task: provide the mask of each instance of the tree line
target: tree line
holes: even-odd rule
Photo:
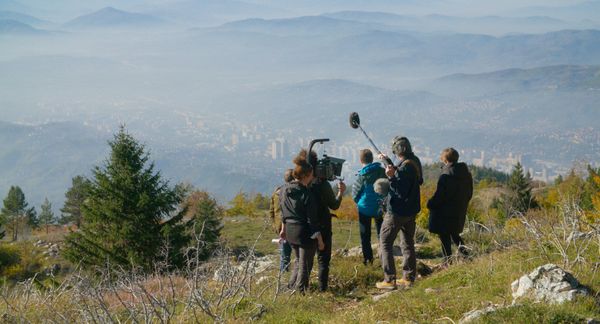
[[[166,263],[176,268],[192,260],[205,260],[218,245],[223,216],[243,215],[253,217],[263,216],[270,205],[270,197],[258,193],[250,194],[240,191],[229,203],[229,208],[223,207],[208,193],[183,184],[172,185],[156,170],[144,145],[140,143],[122,127],[109,142],[110,154],[103,164],[92,169],[92,177],[77,176],[72,179],[72,185],[65,194],[65,202],[59,218],[54,215],[51,204],[46,198],[38,215],[34,207],[30,207],[21,188],[14,186],[10,188],[0,212],[0,228],[4,229],[0,236],[8,235],[15,242],[26,227],[47,229],[52,224],[72,224],[71,229],[65,239],[64,257],[85,267],[105,266],[109,265],[122,268],[138,268],[149,272],[157,262]],[[498,218],[504,221],[519,213],[525,213],[528,209],[551,206],[570,191],[577,191],[582,206],[590,212],[591,217],[600,217],[596,211],[600,210],[600,170],[588,167],[587,177],[574,173],[557,179],[554,185],[538,198],[533,191],[531,175],[525,173],[521,165],[517,164],[510,175],[489,169],[470,166],[479,188],[498,186],[503,193],[493,201],[492,207],[498,211]],[[344,219],[357,219],[356,207],[352,199],[344,199],[345,203],[338,212],[338,217]],[[425,167],[425,176],[433,179],[439,168],[434,165]],[[470,208],[470,217],[477,219],[477,208]]]
[[[61,218],[57,219],[52,212],[52,207],[46,198],[39,217],[33,207],[29,207],[22,190],[17,186],[11,187],[2,207],[0,223],[12,236],[12,240],[17,240],[24,226],[36,227],[58,223],[74,225],[65,238],[64,257],[74,263],[89,268],[110,266],[128,269],[133,268],[148,272],[159,262],[175,267],[181,266],[189,260],[202,260],[207,258],[218,242],[224,210],[210,194],[196,189],[189,185],[179,184],[173,186],[156,170],[144,145],[140,143],[122,127],[109,142],[110,155],[102,165],[94,167],[90,179],[80,176],[73,178],[72,186],[65,194],[66,201],[61,211]]]

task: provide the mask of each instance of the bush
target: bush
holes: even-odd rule
[[[45,265],[42,254],[28,242],[21,242],[14,245],[8,245],[4,244],[0,246],[0,275],[6,279],[14,281],[21,281],[32,277],[43,270]]]
[[[19,253],[18,249],[14,246],[6,244],[0,244],[0,274],[3,274],[6,269],[14,265],[19,263],[21,259]]]

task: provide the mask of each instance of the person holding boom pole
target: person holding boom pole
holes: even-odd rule
[[[394,153],[400,160],[397,166],[386,165],[386,172],[389,182],[389,193],[386,199],[386,212],[382,226],[380,236],[381,260],[384,273],[384,280],[375,284],[378,289],[396,289],[396,286],[411,287],[416,278],[416,255],[415,246],[416,216],[420,211],[420,186],[423,182],[421,162],[413,152],[409,140],[405,137],[395,137],[392,143],[392,149]],[[399,232],[401,239],[401,247],[403,258],[402,270],[403,274],[401,279],[396,279],[396,270],[393,253],[393,244]],[[390,158],[380,153],[380,159]]]
[[[423,182],[421,162],[413,152],[410,142],[406,137],[395,137],[392,142],[392,151],[400,160],[399,165],[394,165],[391,159],[380,151],[361,126],[358,113],[354,112],[350,115],[350,126],[355,129],[360,129],[378,154],[378,156],[386,165],[385,172],[389,181],[377,180],[374,184],[374,191],[384,196],[386,214],[385,213],[380,235],[381,260],[384,273],[384,281],[376,283],[376,287],[382,289],[396,289],[397,285],[401,285],[405,287],[411,286],[416,278],[416,259],[414,237],[416,229],[416,216],[420,211],[420,186]],[[398,233],[401,233],[401,246],[403,257],[403,274],[402,279],[396,280],[396,271],[393,254],[393,244]]]

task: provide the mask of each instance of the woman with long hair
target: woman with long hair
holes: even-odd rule
[[[293,174],[295,180],[285,185],[280,191],[280,200],[283,224],[280,237],[290,243],[295,256],[296,260],[289,283],[289,288],[304,291],[307,289],[315,255],[317,247],[321,250],[325,248],[318,225],[318,221],[317,206],[315,200],[308,187],[314,178],[313,173],[313,169],[304,156],[300,155],[294,159],[295,166]]]

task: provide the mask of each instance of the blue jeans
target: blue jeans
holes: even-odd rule
[[[280,244],[280,270],[281,272],[285,271],[289,271],[289,266],[291,259],[292,246],[286,241],[285,242]]]
[[[370,217],[359,213],[359,226],[361,242],[362,251],[364,260],[365,263],[373,261],[373,253],[371,245],[371,219],[374,219],[375,222],[377,237],[379,241],[380,232],[383,220],[383,217]]]

